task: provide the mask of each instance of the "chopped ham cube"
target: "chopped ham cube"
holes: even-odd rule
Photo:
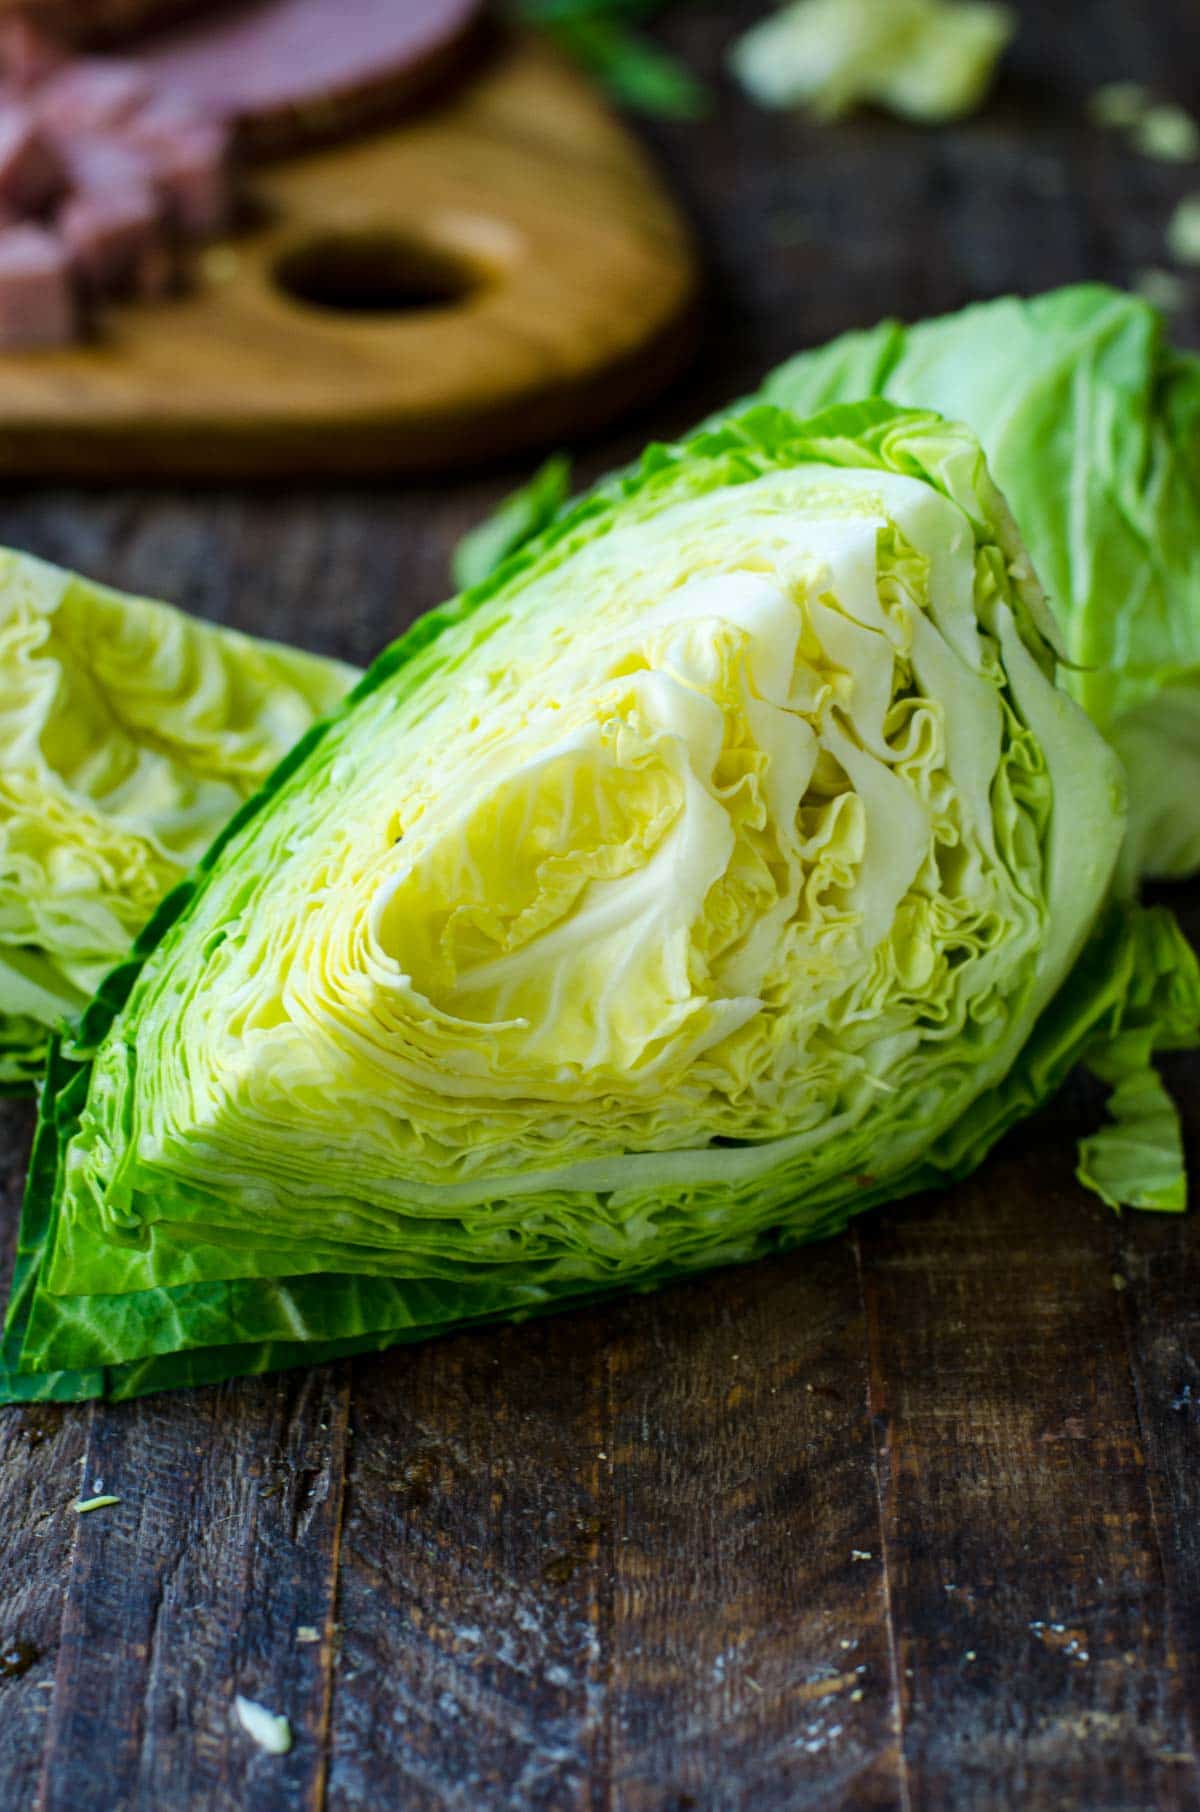
[[[19,102],[1,102],[0,107],[0,202],[17,214],[38,214],[51,205],[66,186],[66,174],[61,156],[53,142],[40,128],[28,107]]]
[[[40,30],[26,17],[18,12],[0,17],[0,75],[10,88],[25,95],[38,86],[64,62],[67,54],[62,45]]]
[[[164,113],[132,123],[129,140],[146,151],[173,224],[187,237],[211,237],[227,227],[233,210],[229,157],[230,133],[226,127],[210,121],[169,122]]]
[[[136,63],[100,58],[74,60],[50,76],[40,87],[35,98],[40,119],[54,131],[66,134],[91,133],[116,129],[126,122],[151,95],[151,84],[145,72]]]
[[[100,197],[132,193],[143,195],[151,193],[154,186],[154,174],[150,156],[133,145],[112,137],[95,133],[78,133],[57,138],[56,142],[66,173],[68,185],[72,193]]]
[[[51,233],[35,225],[19,224],[0,229],[0,349],[13,350],[68,345],[77,335],[77,315],[67,248]]]
[[[0,0],[0,348],[65,344],[78,335],[79,310],[121,295],[153,299],[174,290],[185,273],[183,242],[212,238],[229,225],[233,212],[230,128],[206,104],[164,83],[140,62],[66,56],[32,26],[24,13],[8,13]]]
[[[137,291],[145,283],[147,270],[156,264],[162,244],[159,215],[155,197],[131,191],[110,195],[80,194],[67,201],[56,223],[76,273],[87,290],[98,295]]]

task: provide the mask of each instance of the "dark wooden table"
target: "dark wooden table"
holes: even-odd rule
[[[0,1681],[0,1809],[54,1812],[392,1812],[685,1812],[1200,1808],[1200,1220],[1110,1215],[1073,1182],[1073,1139],[1096,1105],[1082,1085],[1009,1141],[970,1185],[878,1215],[828,1246],[619,1306],[339,1366],[108,1408],[38,1409],[0,1414],[0,1649],[18,1643],[31,1666]],[[985,114],[957,130],[925,135],[875,118],[824,130],[757,114],[725,89],[716,119],[652,133],[711,249],[713,304],[706,350],[687,385],[583,458],[588,474],[751,383],[778,356],[884,312],[927,313],[1012,287],[1029,291],[1089,274],[1124,281],[1161,260],[1164,220],[1200,170],[1148,163],[1084,123],[1084,97],[1101,79],[1139,75],[1194,103],[1200,30],[1191,0],[1030,0],[1006,80]],[[8,492],[0,500],[0,537],[222,620],[361,660],[444,591],[452,542],[516,477],[510,471],[420,490],[242,494]],[[680,13],[665,35],[714,75],[740,8],[701,5]],[[257,1753],[230,1720],[236,1690],[289,1715],[297,1741],[284,1760]],[[32,1116],[18,1107],[0,1119],[0,1196],[15,1218]],[[1200,1061],[1170,1066],[1198,1142]],[[80,1519],[69,1506],[97,1480],[121,1505]],[[1195,342],[1200,316],[1193,304],[1178,332]]]

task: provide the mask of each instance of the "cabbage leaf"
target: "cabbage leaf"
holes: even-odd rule
[[[527,1315],[757,1256],[834,1232],[861,1209],[963,1174],[1078,1061],[1145,1027],[1144,1049],[1193,1036],[1200,994],[1195,962],[1174,929],[1111,896],[1125,820],[1121,764],[1056,678],[1056,629],[1016,528],[973,436],[934,415],[874,401],[801,420],[770,404],[751,407],[601,486],[466,593],[421,620],[377,661],[340,713],[307,734],[166,901],[50,1063],[28,1189],[4,1350],[8,1394],[122,1395],[389,1345],[456,1325]]]
[[[160,603],[129,597],[19,553],[0,550],[0,1088],[26,1088],[40,1075],[51,1030],[77,1015],[157,907],[302,733],[339,703],[358,675],[346,666],[201,622]]]

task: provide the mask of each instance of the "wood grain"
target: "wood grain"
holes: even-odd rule
[[[732,1812],[740,1806],[779,1805],[802,1812],[844,1802],[877,1812],[901,1807],[888,1591],[880,1548],[876,1459],[868,1407],[865,1328],[852,1248],[844,1241],[751,1272],[684,1287],[624,1311],[610,1358],[611,1431],[606,1435],[613,1499],[609,1770],[617,1805],[641,1812],[661,1807],[667,1782],[684,1803]]]
[[[68,1812],[77,1802],[75,1781],[56,1761],[62,1754],[102,1755],[105,1805],[195,1808],[197,1812],[252,1812],[281,1803],[317,1808],[322,1802],[348,1411],[348,1379],[343,1369],[327,1368],[278,1380],[267,1393],[239,1383],[174,1399],[149,1399],[125,1417],[88,1413],[81,1488],[118,1495],[119,1504],[78,1517],[65,1594],[51,1717],[37,1804],[48,1812]],[[295,1745],[285,1759],[256,1754],[232,1719],[235,1692],[289,1716]],[[142,1682],[135,1714],[129,1700],[127,1669]]]
[[[660,389],[689,353],[697,276],[688,231],[641,149],[566,63],[535,39],[510,35],[444,102],[401,127],[265,167],[253,176],[249,230],[200,254],[193,289],[178,299],[106,310],[96,344],[1,359],[0,474],[70,477],[351,475],[432,471],[482,461],[597,426]]]
[[[63,1587],[77,1522],[68,1505],[81,1477],[87,1418],[78,1411],[39,1405],[0,1413],[0,1805],[17,1809],[34,1805],[53,1703],[56,1656],[63,1611]],[[7,1227],[14,1227],[26,1152],[33,1118],[31,1109],[14,1103],[2,1104],[3,1161],[0,1165],[0,1202]],[[0,1281],[6,1296],[12,1241],[7,1237],[0,1248]]]
[[[336,1370],[123,1406],[0,1416],[0,1639],[27,1638],[40,1656],[23,1678],[0,1677],[0,1811],[148,1812],[252,1806],[259,1812],[527,1812],[1190,1812],[1200,1808],[1200,1220],[1108,1215],[1072,1182],[1072,1144],[1097,1102],[1076,1085],[962,1188],[863,1221],[853,1237],[768,1265],[525,1329],[451,1339]],[[582,481],[752,384],[768,362],[846,326],[1094,274],[1125,282],[1161,257],[1164,222],[1200,172],[1145,162],[1084,123],[1089,89],[1112,75],[1141,76],[1187,101],[1195,28],[1190,0],[1072,0],[1052,9],[1028,2],[1010,72],[986,113],[950,132],[921,134],[868,117],[831,130],[756,113],[727,92],[710,122],[657,128],[653,144],[712,250],[714,306],[703,358],[662,405],[583,449]],[[11,486],[0,498],[0,537],[258,633],[281,635],[360,662],[443,592],[454,539],[521,475],[521,465],[444,485],[77,492]],[[710,77],[747,4],[681,7],[667,36]],[[257,1753],[230,1719],[235,1689],[289,1715],[298,1741],[282,1762]],[[13,1216],[30,1122],[25,1108],[0,1111],[0,1200]],[[1200,1163],[1200,1060],[1182,1058],[1170,1073]],[[68,1506],[98,1475],[123,1504],[80,1520]],[[1176,331],[1200,344],[1197,284]],[[311,1622],[326,1639],[298,1645],[294,1630]],[[1200,892],[1182,898],[1198,938]]]
[[[1073,1804],[1095,1809],[1190,1805],[1196,1788],[1196,1764],[1114,1274],[1107,1210],[1079,1207],[1061,1114],[1042,1116],[1018,1151],[1013,1143],[960,1198],[954,1214],[938,1203],[887,1216],[862,1236],[863,1274],[871,1336],[872,1408],[886,1457],[883,1526],[901,1678],[900,1709],[913,1805],[934,1811],[960,1805],[1048,1812]]]

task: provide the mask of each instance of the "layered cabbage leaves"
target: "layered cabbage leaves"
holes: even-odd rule
[[[907,328],[892,320],[795,357],[767,379],[762,395],[803,415],[832,404],[876,395],[962,420],[978,435],[1022,532],[1061,628],[1067,657],[1065,684],[1120,752],[1130,786],[1130,831],[1122,866],[1127,877],[1179,878],[1200,869],[1200,357],[1170,348],[1158,313],[1144,302],[1104,286],[1081,284],[1028,300],[1006,297]]]
[[[1057,679],[1056,630],[1019,534],[970,432],[878,400],[800,420],[770,404],[748,408],[601,487],[381,656],[338,715],[308,733],[168,899],[51,1061],[31,1171],[4,1351],[8,1394],[120,1395],[383,1346],[458,1324],[519,1316],[755,1256],[833,1232],[864,1207],[969,1172],[1004,1129],[1043,1100],[1081,1056],[1109,1066],[1133,1126],[1146,1126],[1153,1050],[1193,1038],[1200,992],[1195,963],[1171,918],[1115,901],[1111,884],[1126,825],[1121,763]],[[1157,1124],[1154,1206],[1183,1205],[1177,1128]],[[1095,1164],[1112,1199],[1132,1200],[1144,1184],[1103,1147]]]
[[[346,666],[201,622],[163,604],[129,597],[27,556],[0,549],[0,1089],[24,1089],[40,1074],[52,1029],[78,1015],[165,895],[195,863],[239,805],[255,792],[301,734],[339,703],[359,675]]]

